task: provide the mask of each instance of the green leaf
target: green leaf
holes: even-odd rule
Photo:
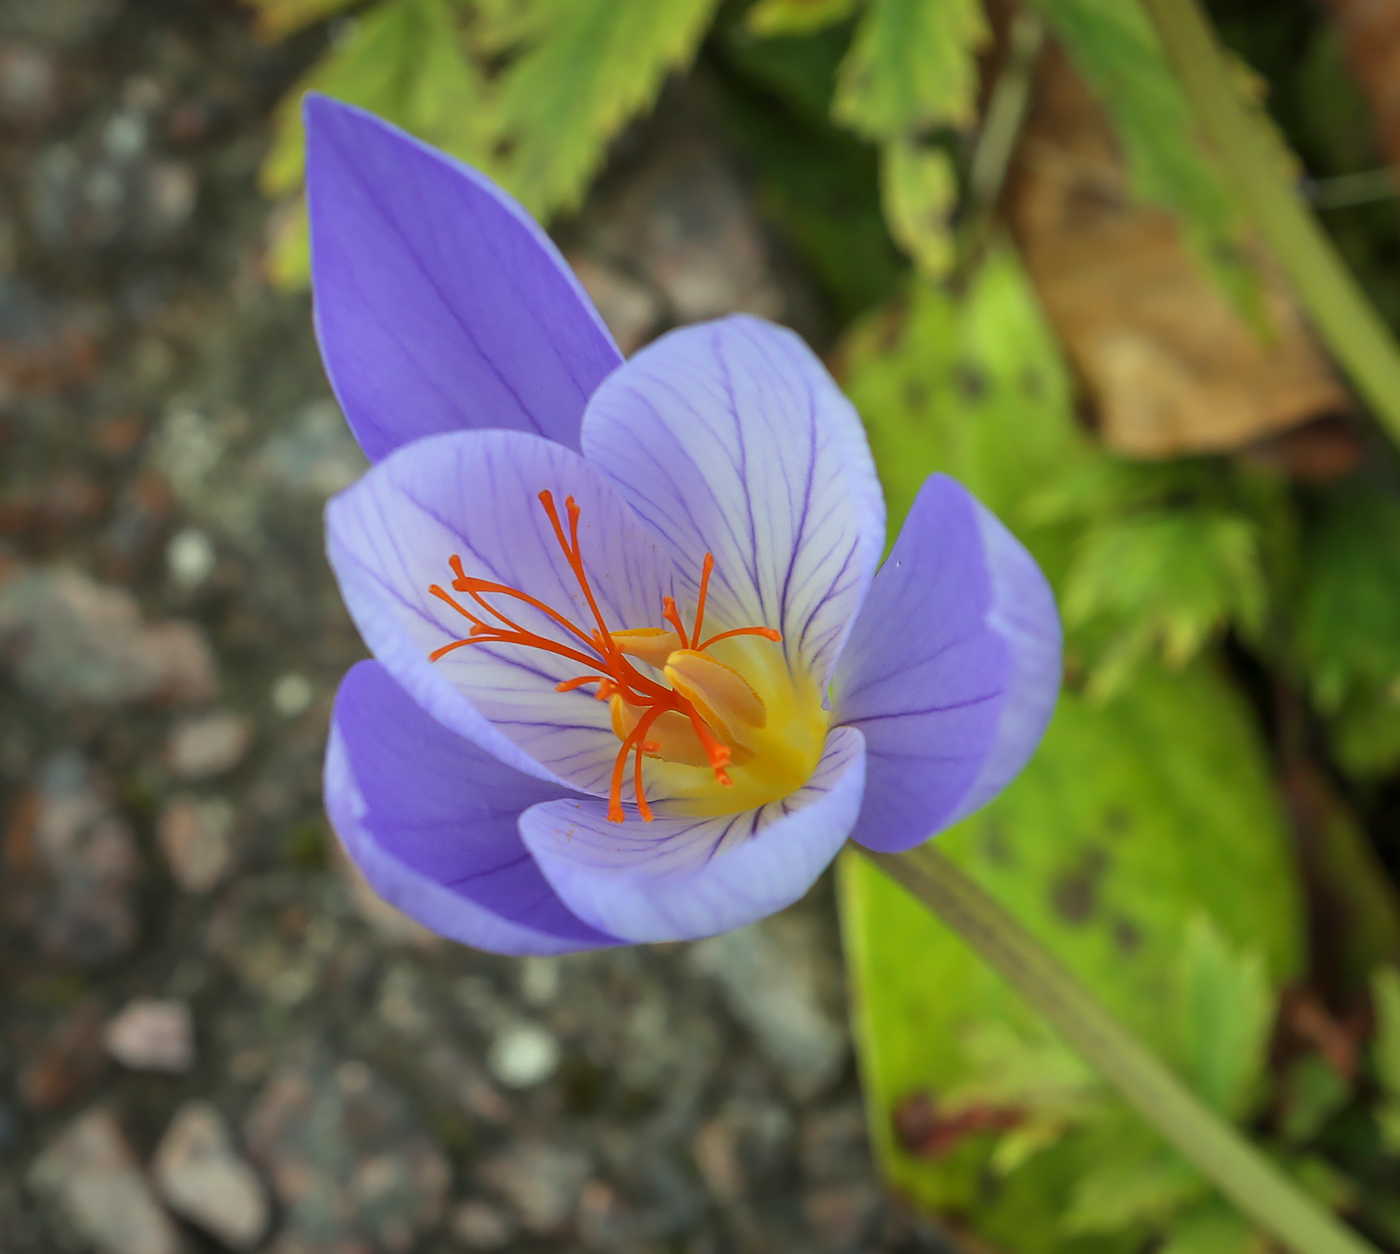
[[[1103,705],[1066,692],[1038,755],[999,800],[938,839],[947,853],[989,890],[1151,1046],[1167,1053],[1176,1043],[1176,1024],[1162,1010],[1178,987],[1182,939],[1188,921],[1204,911],[1232,946],[1263,954],[1270,988],[1298,971],[1302,928],[1294,866],[1257,734],[1247,711],[1215,674],[1198,664],[1172,676],[1147,668],[1127,692]],[[982,1170],[991,1148],[979,1142],[941,1161],[920,1160],[899,1148],[889,1114],[912,1092],[954,1093],[976,1075],[963,1043],[980,1022],[1007,1022],[1033,1034],[1028,1013],[1012,992],[916,901],[855,855],[840,867],[843,929],[855,996],[855,1018],[874,1141],[893,1184],[930,1207],[976,1207],[980,1217],[1007,1219],[999,1194],[986,1195]]]
[[[1115,690],[1149,650],[1156,649],[1170,666],[1181,666],[1197,655],[1206,642],[1233,621],[1257,631],[1265,612],[1266,586],[1261,565],[1259,531],[1254,521],[1234,512],[1195,506],[1108,517],[1091,525],[1077,543],[1071,569],[1065,581],[1062,607],[1068,627],[1102,624],[1112,634],[1097,667],[1094,688],[1100,695]]]
[[[947,272],[954,252],[947,225],[956,200],[957,184],[949,154],[928,143],[932,131],[970,127],[975,115],[978,68],[976,53],[989,36],[980,0],[871,0],[840,70],[832,108],[835,119],[867,138],[882,141],[881,196],[892,236],[923,274],[936,277]]]
[[[1259,953],[1230,945],[1208,916],[1200,915],[1189,920],[1178,968],[1178,1042],[1176,1052],[1183,1076],[1206,1102],[1221,1114],[1238,1121],[1249,1113],[1258,1095],[1274,1013],[1274,1003]]]
[[[943,470],[960,479],[1027,541],[1055,583],[1067,560],[1066,529],[1045,526],[1028,515],[1028,504],[1046,487],[1102,456],[1081,433],[1073,417],[1071,381],[1015,257],[999,250],[972,277],[964,300],[935,283],[913,282],[905,299],[867,317],[848,334],[837,355],[838,376],[866,422],[894,528],[901,522],[920,486],[933,470]]]
[[[846,45],[833,29],[810,37],[756,40],[737,27],[724,31],[716,46],[735,87],[724,95],[731,137],[754,176],[760,206],[765,218],[780,230],[823,288],[838,325],[844,325],[890,296],[908,270],[892,242],[881,213],[877,154],[870,146],[834,124],[828,116],[836,69]]]
[[[745,25],[752,34],[762,37],[789,35],[805,35],[845,20],[856,11],[858,0],[759,0],[746,14]]]
[[[1141,1125],[1125,1118],[1104,1129],[1096,1140],[1096,1164],[1082,1176],[1074,1190],[1062,1224],[1063,1231],[1075,1234],[1110,1233],[1144,1224],[1158,1224],[1187,1203],[1203,1196],[1210,1189],[1205,1180],[1182,1158]]]
[[[258,11],[255,26],[259,35],[266,39],[277,40],[324,19],[351,6],[358,0],[245,0]]]
[[[872,0],[858,27],[850,53],[841,68],[833,109],[836,119],[870,139],[908,138],[935,128],[970,126],[974,116],[977,82],[976,53],[987,39],[988,31],[979,0]]]
[[[1353,1085],[1319,1054],[1309,1053],[1302,1056],[1288,1068],[1282,1084],[1283,1104],[1279,1124],[1280,1137],[1288,1144],[1297,1145],[1312,1141],[1329,1121],[1351,1100]]]
[[[262,189],[276,197],[299,189],[305,169],[304,134],[301,117],[301,96],[312,88],[373,112],[453,154],[483,165],[489,161],[489,135],[481,74],[466,53],[451,7],[445,0],[385,0],[356,21],[344,39],[335,45],[285,97],[275,113],[273,142],[259,174]]]
[[[719,0],[532,0],[541,19],[532,40],[503,76],[500,99],[501,134],[514,148],[505,172],[509,187],[538,217],[577,206],[603,160],[608,143],[630,118],[653,102],[667,73],[690,64]]]
[[[1270,1244],[1257,1234],[1254,1229],[1232,1210],[1218,1201],[1212,1200],[1173,1220],[1169,1234],[1155,1254],[1266,1254]]]
[[[953,248],[947,225],[957,199],[957,181],[948,152],[934,146],[898,139],[885,144],[882,151],[881,174],[882,200],[892,236],[924,275],[938,277],[948,272],[953,261]]]
[[[1393,1154],[1400,1154],[1400,970],[1391,965],[1377,969],[1372,981],[1372,994],[1376,1025],[1373,1060],[1376,1077],[1385,1094],[1385,1101],[1379,1112],[1378,1121],[1386,1149]]]
[[[1296,616],[1296,644],[1314,699],[1333,722],[1337,748],[1345,764],[1361,774],[1380,773],[1400,763],[1400,572],[1400,500],[1380,489],[1351,485],[1319,501],[1319,510],[1303,534]]]

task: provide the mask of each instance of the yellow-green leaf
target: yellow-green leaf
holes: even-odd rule
[[[258,12],[255,25],[258,34],[267,39],[280,39],[294,32],[350,7],[357,0],[247,0]]]
[[[836,119],[871,139],[891,139],[941,127],[964,127],[972,123],[976,99],[977,73],[976,53],[989,35],[979,0],[871,0],[857,28],[852,48],[841,68],[832,110]]]
[[[1213,672],[1199,665],[1171,676],[1148,668],[1124,694],[1103,705],[1066,693],[1038,755],[1001,799],[940,838],[941,847],[991,892],[1151,1046],[1169,1054],[1176,1046],[1177,1025],[1162,1009],[1173,1001],[1188,921],[1205,912],[1234,947],[1262,953],[1270,987],[1298,971],[1302,928],[1295,871],[1258,736],[1243,705]],[[985,1139],[943,1160],[921,1160],[902,1151],[892,1134],[891,1111],[912,1093],[954,1093],[977,1076],[965,1042],[981,1022],[1006,1022],[1033,1033],[1028,1011],[987,966],[917,902],[855,854],[841,868],[843,930],[855,996],[855,1017],[874,1136],[885,1170],[897,1186],[931,1206],[980,1206],[989,1217],[999,1214],[996,1198],[983,1196],[981,1172],[992,1148]]]
[[[957,184],[949,155],[942,148],[897,138],[883,145],[881,166],[881,193],[886,218],[895,241],[911,258],[920,272],[929,277],[940,277],[949,271],[954,251],[948,229],[949,219],[956,204]]]
[[[845,19],[855,12],[859,0],[759,0],[746,14],[745,25],[752,34],[762,37],[805,35]]]
[[[535,35],[503,77],[500,100],[502,134],[514,147],[506,172],[509,186],[538,216],[577,205],[604,158],[607,144],[630,118],[653,102],[668,72],[685,67],[692,59],[718,2],[711,0],[534,0],[542,19]]]
[[[481,72],[467,55],[448,0],[385,0],[353,25],[284,99],[276,113],[274,142],[259,175],[264,192],[280,196],[299,188],[305,168],[304,135],[300,113],[302,94],[312,88],[369,110],[450,152],[480,165],[489,163],[489,130]]]
[[[1257,1095],[1274,1015],[1275,998],[1271,995],[1261,955],[1251,948],[1231,945],[1208,915],[1197,915],[1188,923],[1177,971],[1177,1043],[1174,1051],[1182,1072],[1198,1095],[1222,1115],[1238,1121],[1248,1114]]]

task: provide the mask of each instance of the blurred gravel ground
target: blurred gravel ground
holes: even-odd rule
[[[320,811],[318,766],[336,678],[361,652],[321,557],[320,506],[364,467],[324,384],[310,332],[308,300],[269,292],[259,268],[268,213],[253,187],[271,106],[316,50],[316,35],[273,49],[255,43],[232,0],[0,0],[0,870],[0,1252],[158,1254],[226,1249],[308,1254],[473,1250],[703,1253],[948,1250],[883,1200],[869,1158],[845,1025],[830,885],[780,918],[715,941],[559,959],[502,960],[438,942],[369,898],[340,863]],[[801,280],[774,252],[694,87],[673,91],[659,118],[624,140],[616,166],[565,242],[628,350],[669,324],[745,307],[821,330]]]

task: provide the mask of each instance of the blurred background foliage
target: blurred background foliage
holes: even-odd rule
[[[312,86],[370,109],[495,176],[544,221],[567,219],[605,168],[610,149],[678,72],[702,76],[722,108],[772,230],[817,280],[828,315],[827,358],[865,418],[897,526],[926,474],[943,469],[964,481],[1027,542],[1056,586],[1067,627],[1066,693],[1039,756],[1004,797],[942,838],[944,845],[1224,1115],[1248,1128],[1300,1182],[1386,1248],[1400,1250],[1400,461],[1314,334],[1320,319],[1289,283],[1289,257],[1272,254],[1139,0],[253,0],[269,40],[324,31],[325,53],[284,103],[261,179],[279,205],[270,266],[287,287],[308,278],[299,95]],[[1246,1254],[1268,1248],[939,924],[870,866],[853,857],[842,867],[842,911],[873,1137],[894,1186],[1000,1250],[1039,1254]],[[1268,110],[1258,138],[1390,327],[1399,325],[1400,10],[1354,0],[1218,0],[1208,5],[1235,89]]]

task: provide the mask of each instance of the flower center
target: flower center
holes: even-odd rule
[[[612,629],[604,619],[584,568],[578,540],[580,509],[572,496],[566,498],[567,534],[550,491],[538,495],[595,623],[589,630],[520,589],[465,575],[459,555],[451,556],[452,588],[475,602],[475,613],[436,583],[428,590],[472,623],[467,635],[430,653],[432,662],[458,648],[478,643],[515,644],[569,658],[587,671],[555,685],[561,694],[596,685],[593,698],[609,702],[613,729],[620,743],[611,778],[608,819],[621,823],[626,818],[620,797],[630,757],[637,809],[645,822],[654,818],[643,788],[643,759],[690,769],[661,772],[663,784],[697,813],[725,813],[785,795],[806,780],[818,759],[826,725],[816,693],[801,691],[772,647],[782,634],[767,626],[746,626],[703,637],[702,629],[714,555],[705,554],[693,623],[688,632],[673,598],[664,596],[660,616],[668,626]],[[513,597],[545,615],[568,635],[564,643],[524,628],[486,598]],[[711,784],[698,785],[693,768],[702,768]],[[732,791],[727,801],[713,795],[715,785]],[[730,768],[742,776],[738,790]]]

